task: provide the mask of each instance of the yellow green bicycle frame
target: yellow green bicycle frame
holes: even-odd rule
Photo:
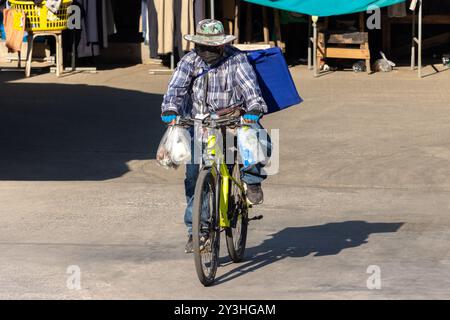
[[[230,180],[234,182],[242,191],[244,190],[242,185],[234,178],[230,174],[228,167],[224,160],[224,157],[222,151],[217,145],[217,137],[214,133],[208,136],[207,145],[207,151],[209,158],[214,159],[211,164],[212,172],[214,178],[218,179],[218,171],[219,169],[220,183],[219,211],[220,217],[220,224],[219,224],[221,228],[229,228],[231,225],[230,221],[228,217],[229,202],[230,184]],[[217,158],[218,162],[215,162]]]

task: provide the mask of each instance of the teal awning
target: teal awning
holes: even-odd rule
[[[374,7],[374,6],[383,7],[404,2],[406,0],[245,0],[245,1],[261,5],[283,10],[315,16],[328,16],[348,14],[365,11]]]

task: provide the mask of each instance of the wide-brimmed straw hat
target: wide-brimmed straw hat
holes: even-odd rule
[[[199,22],[197,26],[195,35],[185,35],[184,38],[185,40],[194,42],[195,43],[208,46],[218,46],[226,44],[233,41],[237,38],[232,35],[227,35],[225,34],[223,25],[220,21],[211,19],[206,19]]]

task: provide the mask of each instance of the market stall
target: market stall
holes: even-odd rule
[[[357,0],[353,1],[339,0],[244,0],[248,2],[287,11],[310,15],[312,18],[312,29],[311,41],[309,44],[308,65],[314,64],[315,73],[317,76],[317,57],[324,57],[323,48],[317,45],[319,40],[324,36],[317,31],[319,17],[326,17],[366,12],[375,8],[389,7],[389,9],[396,7],[393,5],[405,5],[406,0]],[[448,25],[450,20],[450,15],[443,14],[423,16],[423,3],[433,2],[435,0],[410,0],[410,7],[412,14],[403,17],[399,17],[391,13],[392,10],[388,10],[388,15],[384,14],[382,26],[383,34],[383,50],[388,52],[391,47],[390,36],[392,24],[403,24],[407,23],[411,24],[411,29],[412,37],[411,41],[412,45],[399,48],[396,52],[404,51],[406,50],[411,52],[411,68],[415,70],[416,60],[417,56],[418,74],[420,78],[422,75],[422,50],[440,44],[449,42],[450,36],[450,32],[446,32],[423,39],[423,24],[440,25]],[[357,56],[367,59],[367,56],[363,54],[361,47],[361,52],[352,55],[350,51],[341,50],[344,56]],[[361,39],[364,33],[356,35],[356,39]]]
[[[11,19],[15,21],[2,36],[9,51],[13,53],[18,52],[20,65],[20,53],[25,47],[27,51],[26,76],[31,76],[31,64],[34,57],[33,53],[35,38],[43,37],[46,44],[48,37],[55,37],[55,60],[56,68],[52,68],[58,76],[62,74],[64,53],[71,55],[71,68],[66,68],[71,71],[80,70],[76,64],[79,58],[100,56],[101,50],[109,47],[109,37],[115,33],[116,29],[113,10],[113,0],[88,0],[34,1],[10,0],[4,2],[11,15]],[[19,31],[27,41],[26,47],[19,40],[15,46],[11,46],[8,40],[8,32],[12,38],[18,38]],[[18,29],[17,21],[23,21]],[[63,46],[63,40],[71,44]],[[53,9],[50,5],[56,5]]]
[[[198,22],[206,18],[216,19],[217,18],[223,21],[228,33],[234,34],[238,40],[235,42],[239,44],[240,20],[240,0],[222,1],[219,6],[212,0],[173,0],[169,1],[159,0],[142,0],[142,11],[141,20],[143,35],[145,39],[145,43],[149,48],[150,54],[150,58],[157,61],[163,56],[170,56],[170,66],[173,71],[176,61],[182,57],[186,51],[192,49],[192,44],[183,39],[181,35],[195,32],[195,27]],[[247,37],[249,38],[252,30],[251,27],[247,26]],[[154,69],[150,73],[159,73],[160,69]],[[220,17],[215,13],[220,10]],[[267,16],[263,19],[267,24]]]
[[[281,21],[280,10],[275,9],[270,12],[266,6],[256,6],[249,2],[245,2],[240,0],[223,1],[221,10],[222,16],[221,18],[225,25],[228,25],[228,32],[234,34],[237,40],[236,40],[235,44],[239,44],[243,47],[261,48],[265,46],[277,46],[284,50],[285,45],[281,38]],[[261,33],[263,38],[258,41],[254,41],[253,35]],[[259,21],[259,26],[255,28],[254,24],[255,20]]]
[[[320,48],[322,53],[318,54],[318,44],[319,36],[317,26],[318,17],[324,17],[348,14],[362,12],[378,7],[379,8],[404,2],[406,0],[359,0],[355,1],[337,0],[304,0],[300,1],[296,0],[245,0],[245,1],[279,9],[294,12],[306,14],[312,16],[313,28],[313,35],[312,39],[313,47],[313,69],[316,76],[318,72],[318,68],[317,57],[326,56],[325,48]],[[357,55],[348,50],[340,50],[339,54],[332,54],[331,57],[363,57],[367,60],[367,54],[368,48],[365,47],[368,42],[363,41]],[[312,65],[310,60],[307,65]],[[311,60],[311,54],[307,57]]]
[[[450,43],[450,31],[446,31],[424,38],[423,33],[423,26],[436,26],[441,25],[450,26],[450,5],[446,2],[441,3],[435,0],[412,0],[409,8],[412,14],[407,14],[405,10],[399,14],[392,16],[383,15],[383,50],[389,54],[400,55],[411,52],[411,69],[415,69],[416,65],[416,51],[417,53],[417,64],[418,76],[422,78],[422,66],[423,62],[422,54],[423,50],[438,46],[446,43]],[[392,25],[406,25],[411,25],[411,45],[407,45],[396,47],[392,47],[391,35],[392,29]],[[424,5],[437,4],[432,10],[428,10],[424,16]]]

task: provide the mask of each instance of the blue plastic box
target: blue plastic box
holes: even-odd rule
[[[247,54],[249,62],[251,63],[256,73],[262,93],[264,99],[268,107],[268,113],[273,113],[301,103],[303,101],[298,92],[293,80],[282,52],[280,48],[275,47],[263,50],[248,51]]]

